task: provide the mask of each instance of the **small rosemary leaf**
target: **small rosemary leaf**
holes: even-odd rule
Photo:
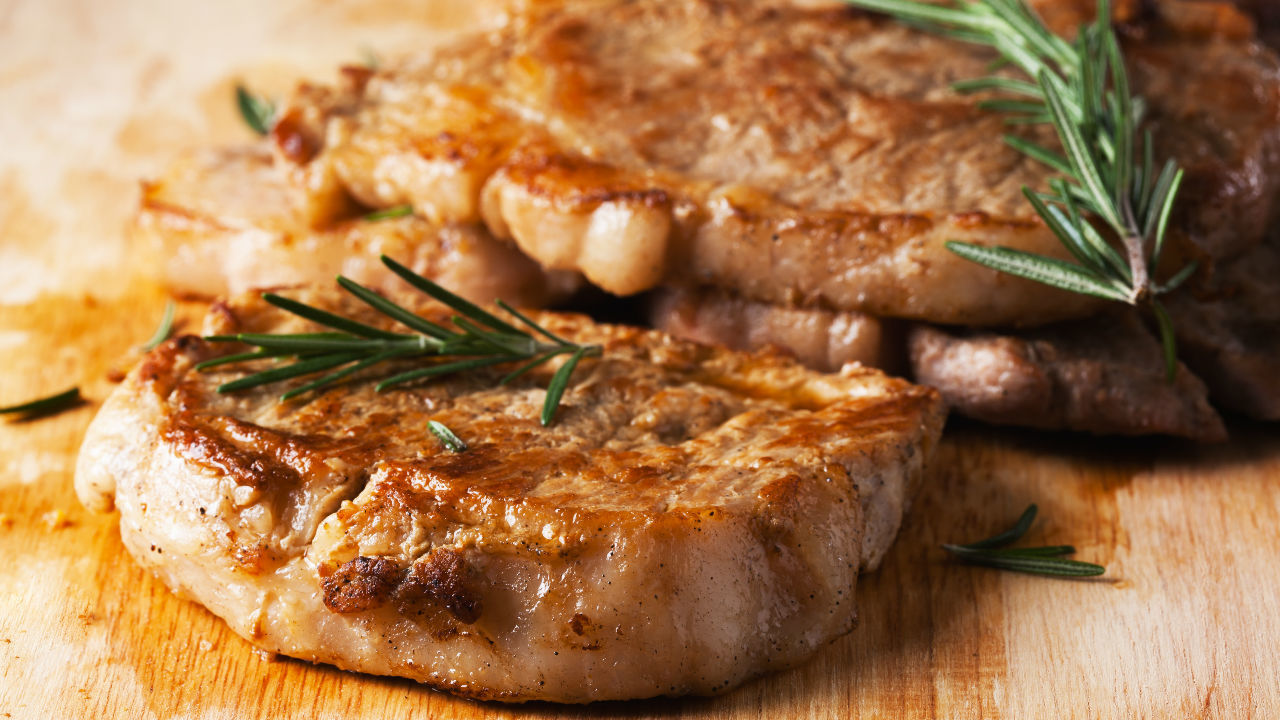
[[[286,401],[306,393],[334,383],[354,373],[371,366],[392,359],[410,354],[413,351],[399,350],[390,350],[364,359],[356,363],[324,376],[316,380],[289,391],[281,395],[280,400]]]
[[[962,10],[950,8],[927,5],[909,0],[848,0],[851,4],[865,9],[893,15],[899,19],[976,29],[991,29],[993,23],[985,18],[979,18]]]
[[[303,334],[281,335],[259,334],[242,334],[236,336],[239,342],[271,350],[294,351],[348,352],[365,348],[372,340],[344,334]]]
[[[403,279],[418,289],[455,310],[472,319],[485,324],[496,330],[513,334],[521,334],[520,330],[493,315],[476,305],[453,293],[395,261],[384,254],[381,258],[386,266]]]
[[[1081,267],[1057,259],[1002,247],[988,247],[953,241],[948,241],[946,248],[964,258],[997,270],[1076,293],[1089,295],[1105,299],[1128,302],[1129,296],[1107,279],[1096,276]]]
[[[390,339],[403,338],[407,336],[373,327],[305,304],[295,300],[272,293],[263,293],[262,298],[270,304],[298,316],[341,331],[362,337]]]
[[[175,301],[169,300],[166,304],[160,324],[145,345],[141,348],[144,352],[152,350],[168,338],[172,331],[176,307]]]
[[[442,423],[434,420],[430,420],[427,425],[431,431],[450,452],[459,453],[466,451],[468,448],[467,444],[459,438],[455,433]]]
[[[46,416],[66,410],[82,404],[83,400],[78,387],[70,389],[51,395],[22,403],[0,408],[0,415],[11,415],[23,418],[33,418]]]
[[[1105,574],[1105,567],[1096,564],[1055,557],[1030,556],[988,552],[953,553],[966,562],[1001,569],[1040,575],[1067,577],[1087,577]]]
[[[1106,273],[1105,261],[1100,257],[1095,249],[1084,238],[1078,225],[1073,225],[1067,215],[1060,208],[1048,205],[1042,196],[1028,188],[1024,188],[1024,194],[1035,210],[1042,218],[1061,243],[1068,248],[1081,264],[1091,271],[1099,274]]]
[[[1055,36],[1047,32],[1040,21],[1026,12],[1025,5],[1013,2],[997,2],[991,4],[1003,6],[1002,19],[1024,39],[1033,49],[1050,58],[1061,65],[1069,64],[1071,60],[1070,48]]]
[[[217,393],[230,393],[322,371],[359,360],[363,355],[356,353],[338,353],[323,355],[293,363],[288,365],[263,371],[220,385],[217,389]]]
[[[243,119],[250,128],[259,135],[267,136],[274,122],[276,109],[274,103],[254,94],[241,85],[237,85],[235,90],[237,105]]]
[[[1003,119],[1003,123],[1008,126],[1039,125],[1047,124],[1051,122],[1052,118],[1046,114],[1033,115],[1010,116]]]
[[[1172,322],[1162,304],[1152,299],[1151,307],[1157,322],[1161,339],[1167,382],[1172,383],[1176,377],[1177,365],[1177,359],[1176,340]]]
[[[439,364],[402,373],[393,376],[382,381],[375,387],[375,391],[382,392],[392,387],[422,378],[439,376],[511,362],[523,359],[518,356],[492,356]]]
[[[419,332],[423,333],[439,340],[448,340],[457,335],[444,327],[423,318],[377,293],[347,278],[340,276],[336,279],[341,287],[378,311]]]
[[[200,362],[193,367],[197,371],[202,371],[218,366],[271,358],[292,354],[286,351],[271,352],[259,349],[254,351],[229,355]]]
[[[995,91],[1001,91],[1024,96],[1033,97],[1038,99],[1042,97],[1040,90],[1035,84],[1020,80],[995,76],[987,77],[953,83],[952,87],[957,93],[968,94],[990,90]],[[1043,109],[1043,100],[1039,104]]]
[[[1026,113],[1036,115],[1043,114],[1045,107],[1043,103],[1028,101],[998,99],[978,102],[978,107],[983,110],[997,112]]]
[[[964,545],[956,546],[969,550],[977,550],[1001,547],[1015,542],[1026,534],[1034,520],[1038,510],[1037,506],[1033,503],[1026,508],[1019,518],[1011,528],[994,536],[975,542]]]
[[[491,332],[480,327],[466,318],[455,316],[452,321],[472,336],[480,339],[497,350],[508,352],[513,355],[526,356],[534,354],[537,350],[537,343],[530,335],[523,333],[516,335]]]
[[[1198,262],[1192,261],[1180,270],[1166,282],[1160,285],[1156,290],[1156,294],[1164,294],[1172,291],[1178,288],[1188,279],[1193,275],[1198,267]]]
[[[499,383],[499,385],[506,385],[525,374],[547,362],[552,358],[570,351],[567,347],[550,351],[533,360],[504,377]]]
[[[549,383],[541,417],[542,426],[549,426],[553,420],[572,373],[589,348],[580,346],[556,372]]]
[[[1076,551],[1075,547],[1070,545],[1057,545],[1055,546],[1048,546],[1024,548],[1005,548],[997,550],[985,551],[995,554],[1002,554],[1016,556],[1041,557],[1056,557],[1074,554]]]
[[[499,298],[495,303],[504,310],[511,314],[543,336],[561,345],[573,345],[569,341],[551,332],[512,306]]]
[[[1071,174],[1071,167],[1066,158],[1051,150],[1019,136],[1011,135],[1005,135],[1003,139],[1007,145],[1041,163],[1047,165],[1055,170],[1064,174]]]
[[[414,214],[414,207],[409,204],[405,204],[368,213],[364,216],[364,220],[373,222],[402,217],[409,216]]]
[[[1167,190],[1156,205],[1159,209],[1159,217],[1155,232],[1155,240],[1153,245],[1151,265],[1155,267],[1162,250],[1169,220],[1175,200],[1184,177],[1184,170],[1178,169],[1175,174]]]
[[[1151,236],[1159,220],[1160,210],[1168,194],[1178,170],[1176,162],[1171,159],[1165,163],[1158,175],[1151,191],[1149,204],[1145,204],[1139,210],[1143,227],[1144,236]]]

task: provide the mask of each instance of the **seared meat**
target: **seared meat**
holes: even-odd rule
[[[1220,440],[1225,433],[1221,420],[1209,404],[1205,383],[1181,366],[1172,386],[1165,382],[1158,341],[1132,314],[1065,323],[1035,330],[977,333],[919,325],[903,333],[894,323],[856,313],[779,307],[716,293],[680,289],[659,291],[652,304],[651,319],[656,326],[677,336],[737,349],[777,348],[792,354],[809,367],[832,370],[851,360],[907,374],[903,358],[910,354],[909,374],[919,382],[936,387],[955,412],[996,424],[1088,431],[1100,434],[1173,434],[1204,440]],[[1212,390],[1214,401],[1257,417],[1274,419],[1280,400],[1280,375],[1271,370],[1280,356],[1280,322],[1271,308],[1280,307],[1274,292],[1250,284],[1255,311],[1237,300],[1205,305],[1176,299],[1171,302],[1182,350]],[[1280,271],[1262,264],[1258,277]]]
[[[1047,170],[994,140],[1006,131],[1002,119],[949,90],[950,82],[984,74],[991,57],[984,49],[919,34],[896,23],[843,9],[805,8],[753,0],[682,0],[671,2],[533,3],[494,35],[479,36],[371,76],[348,102],[318,102],[310,87],[292,102],[275,134],[279,147],[306,147],[294,164],[314,177],[334,178],[353,196],[370,207],[410,202],[431,219],[483,222],[549,267],[577,269],[609,292],[632,293],[663,283],[721,287],[754,300],[975,325],[1034,325],[1095,312],[1097,303],[981,268],[944,250],[943,241],[957,239],[1060,255],[1063,249],[1029,211],[1020,188],[1043,186]],[[1280,161],[1280,87],[1276,58],[1253,41],[1168,31],[1126,42],[1136,86],[1148,100],[1159,147],[1177,155],[1190,172],[1180,223],[1183,254],[1229,257],[1257,243],[1274,213]],[[1049,128],[1024,130],[1051,143]]]
[[[738,354],[681,342],[654,331],[593,324],[581,317],[539,315],[557,334],[605,345],[603,359],[582,361],[551,428],[537,421],[551,367],[499,388],[500,369],[382,394],[360,379],[309,398],[277,405],[279,387],[229,396],[213,392],[232,372],[194,373],[191,365],[222,351],[193,336],[173,339],[151,353],[106,402],[84,441],[76,478],[77,493],[90,508],[118,507],[122,536],[132,555],[176,591],[202,603],[250,641],[271,651],[366,672],[400,675],[469,696],[515,701],[539,699],[569,702],[724,691],[760,673],[793,665],[853,626],[856,571],[879,563],[940,432],[944,413],[936,393],[852,365],[839,375],[818,375],[778,356]],[[294,330],[304,327],[250,296],[212,309],[206,332]],[[433,418],[453,429],[471,448],[459,454],[446,451],[426,427]],[[303,300],[357,314],[362,310],[329,294],[296,293]]]
[[[1121,312],[1011,335],[982,332],[954,332],[922,325],[911,330],[908,341],[912,371],[918,382],[937,388],[951,408],[962,414],[993,423],[1088,432],[1098,434],[1166,434],[1202,440],[1222,440],[1227,436],[1221,419],[1209,404],[1205,385],[1180,363],[1173,384],[1166,382],[1160,344],[1133,312]]]
[[[1280,420],[1280,238],[1276,238],[1217,270],[1208,284],[1171,296],[1167,304],[1174,323],[1180,350],[1188,365],[1207,382],[1214,403],[1259,419]]]
[[[420,217],[410,216],[371,221],[330,182],[330,202],[316,202],[289,181],[267,147],[241,147],[191,153],[176,160],[161,179],[146,184],[133,234],[169,286],[182,293],[210,296],[256,288],[330,280],[339,273],[377,287],[392,285],[392,277],[379,260],[380,253],[395,256],[425,275],[463,295],[486,303],[500,297],[521,306],[538,307],[566,296],[581,282],[575,273],[544,270],[509,243],[496,240],[480,225],[434,223]]]
[[[649,320],[654,327],[677,337],[739,350],[755,350],[772,346],[793,355],[805,366],[824,372],[837,371],[847,363],[854,362],[892,372],[904,370],[903,335],[896,322],[860,313],[786,307],[746,299],[723,291],[685,288],[663,288],[654,292],[649,304]]]

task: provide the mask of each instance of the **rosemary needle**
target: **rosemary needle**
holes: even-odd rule
[[[1030,527],[1037,513],[1037,506],[1032,504],[1023,513],[1013,527],[992,537],[964,545],[954,544],[942,544],[945,550],[966,562],[1001,569],[1048,576],[1081,577],[1101,575],[1106,569],[1099,565],[1067,559],[1063,556],[1074,554],[1074,546],[1063,545],[1022,548],[1009,548],[1005,547],[1023,537]]]
[[[26,418],[33,418],[53,414],[77,406],[83,402],[78,386],[70,389],[49,396],[6,407],[0,408],[0,414],[18,416]]]
[[[408,204],[404,204],[383,209],[371,212],[364,216],[364,220],[374,222],[383,220],[409,216],[414,214],[414,209],[412,205]]]
[[[1156,167],[1151,131],[1140,132],[1145,104],[1131,93],[1126,67],[1112,23],[1109,0],[1099,0],[1096,21],[1082,27],[1073,43],[1054,35],[1023,0],[974,0],[942,6],[913,0],[846,0],[853,5],[884,13],[930,32],[994,48],[1006,64],[1021,70],[1027,80],[995,75],[954,84],[958,93],[995,92],[1016,96],[986,100],[978,105],[990,111],[1009,113],[1008,124],[1052,124],[1062,149],[1045,147],[1015,135],[1005,135],[1006,144],[1061,174],[1048,183],[1048,192],[1023,188],[1029,203],[1075,260],[1071,262],[1009,248],[948,241],[945,247],[965,259],[1011,274],[1062,289],[1148,309],[1155,319],[1161,339],[1167,380],[1174,380],[1177,358],[1172,322],[1157,297],[1176,289],[1194,273],[1195,263],[1188,264],[1161,283],[1154,276],[1165,242],[1170,215],[1184,175],[1173,159]],[[1113,236],[1109,239],[1089,220],[1095,217]]]
[[[442,423],[432,420],[428,422],[428,427],[436,436],[444,447],[451,452],[458,453],[465,452],[468,448],[467,444],[458,437],[452,430]]]
[[[172,332],[176,306],[173,300],[169,300],[166,305],[161,322],[152,336],[142,348],[143,351],[149,351],[153,349],[169,337]]]
[[[244,85],[237,85],[235,89],[236,103],[242,118],[251,129],[258,134],[264,136],[269,133],[275,119],[276,107],[274,103],[251,92]]]

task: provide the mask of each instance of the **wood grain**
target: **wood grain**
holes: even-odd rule
[[[859,584],[860,626],[797,670],[761,679],[723,697],[566,707],[535,704],[511,707],[458,700],[399,680],[362,676],[257,653],[201,607],[176,597],[134,565],[120,544],[115,517],[87,514],[73,498],[72,473],[80,436],[117,371],[128,367],[160,316],[166,296],[133,273],[121,228],[136,198],[135,183],[181,146],[246,139],[227,98],[235,77],[249,77],[266,89],[284,88],[295,75],[329,76],[331,65],[357,57],[361,44],[392,51],[492,19],[483,5],[446,2],[203,3],[85,2],[0,2],[0,301],[0,398],[0,405],[80,383],[90,402],[74,411],[36,422],[0,422],[0,718],[516,718],[605,717],[782,718],[1280,718],[1280,439],[1274,426],[1234,423],[1232,443],[1208,448],[1161,440],[1110,440],[951,424],[929,481],[883,568]],[[1107,564],[1108,574],[1099,580],[1057,581],[955,565],[938,548],[939,542],[980,538],[1008,524],[1032,500],[1042,514],[1028,541],[1077,544],[1080,558]],[[189,321],[201,308],[186,302],[181,316]]]

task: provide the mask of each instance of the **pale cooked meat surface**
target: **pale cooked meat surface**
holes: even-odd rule
[[[593,324],[579,316],[540,316],[557,333],[605,345],[603,358],[582,361],[552,427],[538,423],[550,367],[500,389],[497,372],[376,395],[367,381],[356,381],[306,400],[276,404],[279,388],[229,395],[213,392],[232,372],[194,373],[192,364],[222,351],[193,336],[171,340],[152,352],[107,401],[88,432],[77,469],[77,492],[88,507],[118,507],[122,537],[131,554],[176,591],[202,603],[258,647],[370,673],[401,675],[469,696],[514,701],[539,699],[570,702],[724,691],[757,674],[794,665],[853,626],[856,572],[876,565],[891,540],[941,428],[943,413],[937,393],[862,368],[821,376],[776,355],[744,355],[679,341],[655,331]],[[214,306],[206,332],[297,328],[254,297]],[[432,418],[448,425],[471,447],[461,454],[446,452],[425,425]],[[311,303],[357,311],[327,294],[297,293]]]
[[[920,325],[911,330],[908,338],[911,369],[916,381],[939,389],[952,411],[991,423],[1123,435],[1165,434],[1209,441],[1225,440],[1226,432],[1222,420],[1210,404],[1204,383],[1179,362],[1173,384],[1166,380],[1160,343],[1133,313],[1126,311],[1015,334],[948,330]]]
[[[577,269],[606,290],[623,295],[666,283],[719,286],[756,300],[974,325],[1040,324],[1096,311],[1091,301],[979,267],[944,250],[946,239],[998,244],[1054,255],[1064,251],[1029,211],[1020,188],[1043,186],[1047,170],[996,141],[1007,130],[1001,119],[948,89],[953,81],[983,75],[992,56],[982,49],[920,34],[891,22],[846,10],[804,8],[752,0],[681,0],[670,2],[533,3],[495,34],[464,39],[449,48],[373,74],[353,99],[330,112],[310,88],[292,101],[284,117],[308,118],[276,127],[280,147],[308,146],[295,163],[313,177],[333,178],[364,204],[379,206],[412,201],[428,218],[480,220],[549,267]],[[1254,41],[1163,30],[1126,42],[1136,86],[1148,98],[1159,147],[1178,156],[1190,173],[1183,199],[1186,252],[1225,257],[1254,245],[1274,213],[1280,155],[1280,97],[1276,58]],[[1026,130],[1049,142],[1047,128]]]
[[[781,306],[747,299],[721,290],[678,287],[666,287],[655,290],[649,302],[648,319],[654,327],[677,337],[738,350],[756,350],[771,346],[789,353],[806,366],[824,372],[837,371],[847,363],[854,362],[896,373],[903,370],[904,335],[896,322],[861,313]]]
[[[435,223],[414,215],[371,221],[363,218],[367,213],[335,190],[327,210],[312,202],[285,175],[287,167],[276,161],[266,145],[196,151],[175,159],[161,178],[145,184],[141,206],[133,226],[134,237],[167,284],[177,292],[211,297],[255,288],[331,281],[337,273],[379,288],[399,283],[378,259],[384,253],[462,295],[486,303],[500,297],[519,306],[538,307],[566,297],[580,282],[576,273],[544,270],[508,242],[496,240],[479,224]]]

